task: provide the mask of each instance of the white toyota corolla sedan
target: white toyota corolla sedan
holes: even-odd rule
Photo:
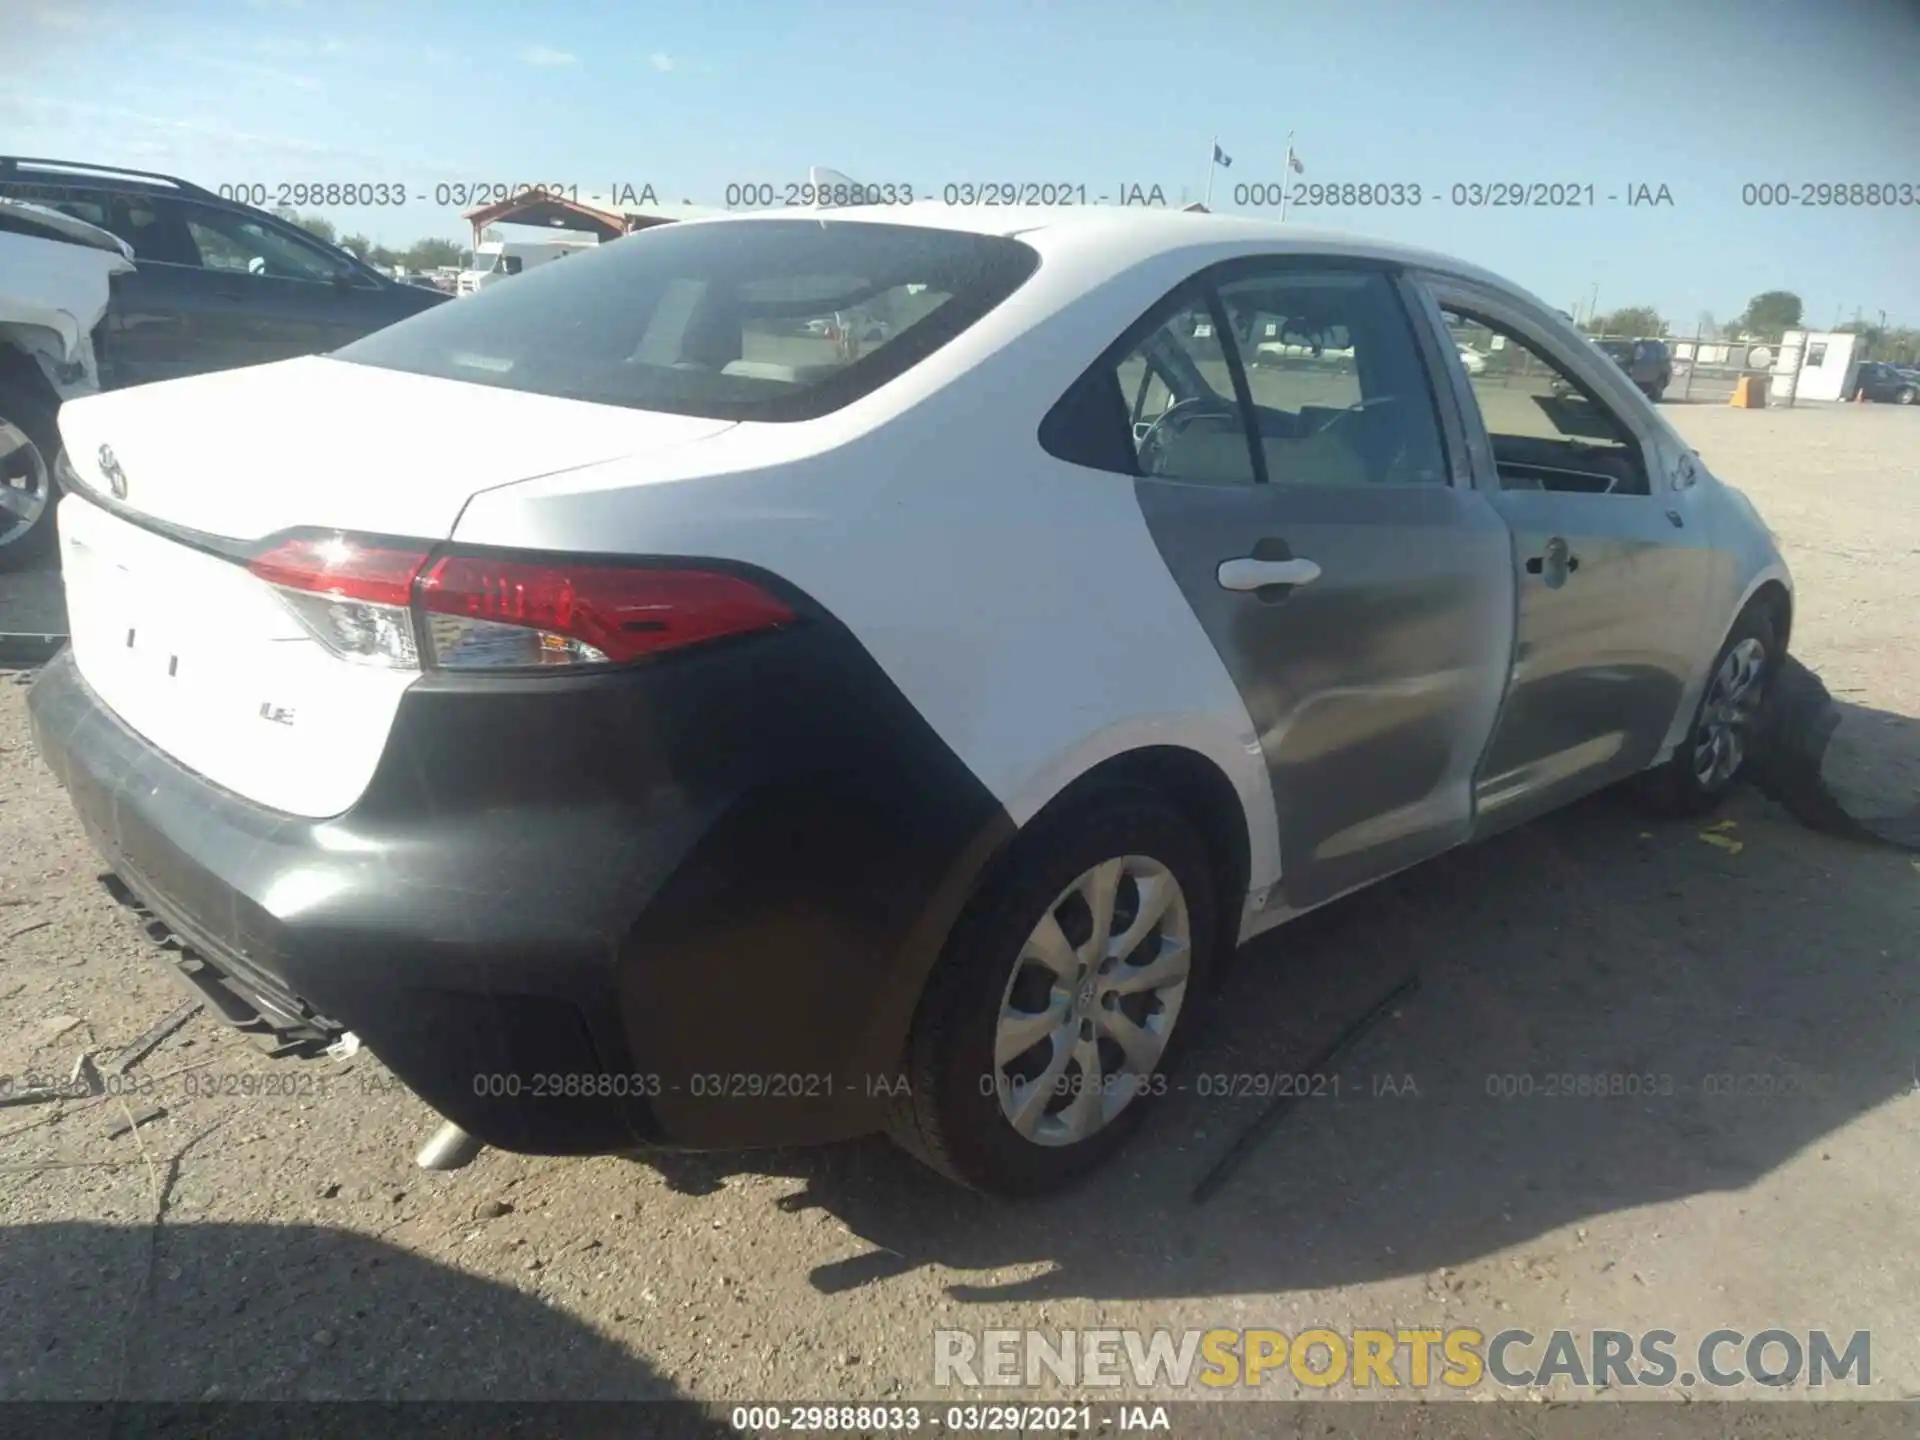
[[[1008,1194],[1060,1186],[1111,1154],[1169,1087],[1221,960],[1254,934],[1420,861],[1630,777],[1672,809],[1704,809],[1731,783],[1792,623],[1792,584],[1765,525],[1563,316],[1489,273],[1430,253],[1248,220],[1175,212],[932,208],[737,217],[662,226],[378,332],[336,353],[89,397],[64,409],[59,525],[73,641],[32,691],[35,735],[130,904],[179,940],[173,956],[231,1020],[304,1045],[352,1032],[435,1108],[485,1142],[539,1154],[815,1142],[886,1129],[951,1177]],[[1501,360],[1469,376],[1456,337]]]

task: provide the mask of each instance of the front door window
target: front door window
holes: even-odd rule
[[[1631,496],[1647,496],[1652,492],[1638,442],[1628,428],[1572,371],[1549,356],[1544,348],[1508,328],[1453,307],[1441,307],[1457,345],[1471,348],[1485,357],[1483,365],[1467,367],[1468,381],[1494,453],[1501,488]]]

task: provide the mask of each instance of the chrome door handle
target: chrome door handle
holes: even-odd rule
[[[1578,570],[1580,562],[1578,556],[1572,554],[1566,539],[1556,536],[1547,541],[1544,554],[1529,558],[1524,565],[1529,574],[1542,576],[1548,589],[1557,589],[1564,585],[1570,575]]]
[[[1221,587],[1232,591],[1253,591],[1272,586],[1294,586],[1312,583],[1321,575],[1321,568],[1310,560],[1298,558],[1271,560],[1243,557],[1222,562],[1218,567],[1217,578]]]

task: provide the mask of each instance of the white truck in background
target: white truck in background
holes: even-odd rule
[[[463,296],[470,295],[513,275],[599,244],[597,238],[590,235],[575,235],[534,241],[500,240],[483,242],[476,248],[470,265],[458,275],[456,294]]]

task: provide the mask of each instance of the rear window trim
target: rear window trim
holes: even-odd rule
[[[619,395],[504,384],[477,375],[456,373],[449,367],[413,367],[351,353],[369,345],[375,350],[415,319],[441,314],[445,307],[436,306],[329,353],[329,358],[374,368],[641,411],[739,423],[801,423],[831,415],[867,397],[913,369],[986,318],[1028,284],[1043,265],[1041,253],[1014,237],[924,225],[860,221],[838,221],[850,233],[945,237],[957,246],[968,246],[988,273],[988,281],[963,290],[874,350],[824,379],[789,393],[742,401],[646,397],[645,401],[624,399]],[[832,220],[760,220],[732,222],[761,232],[771,228],[814,231],[837,224]],[[659,230],[626,237],[609,244],[642,243]],[[776,308],[752,306],[753,314],[778,314]],[[682,234],[706,228],[707,224],[686,224]]]

